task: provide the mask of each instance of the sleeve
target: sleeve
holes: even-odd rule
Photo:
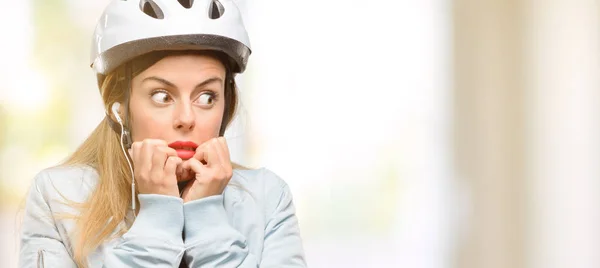
[[[274,205],[273,213],[267,223],[265,230],[265,242],[262,255],[262,261],[260,267],[306,267],[304,252],[297,218],[295,214],[295,209],[291,192],[287,184],[282,181],[282,186],[274,194],[280,197],[273,199],[277,202]]]
[[[102,267],[178,267],[184,252],[182,235],[183,225],[183,204],[180,198],[157,195],[139,195],[140,203],[140,212],[129,231],[120,238],[118,243],[114,247],[104,251]],[[56,226],[52,212],[44,196],[40,181],[48,176],[43,172],[37,175],[30,190],[26,205],[21,232],[21,245],[19,257],[19,267],[77,267],[70,254],[64,244]]]
[[[184,255],[184,250],[182,234],[183,230],[183,202],[181,198],[161,195],[145,194],[139,194],[138,198],[140,202],[140,211],[135,220],[130,230],[121,237],[119,243],[106,254],[103,267],[178,267]]]
[[[283,182],[267,193],[267,209],[271,214],[266,225],[264,246],[260,264],[257,257],[250,253],[246,243],[246,238],[229,224],[228,218],[224,207],[222,195],[208,197],[184,204],[184,227],[186,251],[185,258],[190,268],[199,267],[287,267],[291,268],[306,267],[299,229],[291,194],[287,185]]]
[[[38,186],[38,182],[46,176],[45,172],[40,172],[35,178],[28,195],[20,233],[21,243],[19,257],[19,267],[75,267],[76,266],[64,245],[55,224],[51,211]]]

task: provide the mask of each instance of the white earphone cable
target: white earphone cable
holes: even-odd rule
[[[120,143],[123,154],[126,159],[131,173],[131,177],[132,181],[131,185],[132,209],[134,217],[136,217],[136,209],[135,188],[135,180],[134,173],[131,161],[125,149],[123,140],[125,133],[123,124],[121,122],[121,130]]]

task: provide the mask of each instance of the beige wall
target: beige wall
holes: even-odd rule
[[[523,169],[523,79],[522,24],[521,7],[519,1],[496,1],[456,0],[454,7],[454,53],[455,81],[454,85],[455,103],[455,150],[457,179],[468,186],[470,198],[469,214],[463,235],[458,241],[457,267],[473,268],[484,267],[490,268],[523,267],[524,237],[523,207],[524,191],[522,184],[524,180]]]
[[[469,203],[457,249],[455,267],[468,268],[541,267],[598,267],[600,244],[600,138],[599,37],[598,2],[581,0],[492,0],[488,1],[456,0],[453,7],[454,25],[455,160],[457,180],[468,188]]]
[[[600,267],[600,39],[599,2],[595,0],[529,0],[526,11],[530,19],[526,37],[528,61],[527,81],[529,89],[527,102],[529,106],[527,147],[530,157],[529,168],[530,180],[528,224],[528,266],[533,267],[553,268],[568,267]]]

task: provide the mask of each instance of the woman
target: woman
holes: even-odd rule
[[[127,0],[114,0],[106,9],[97,26],[92,51],[92,67],[97,72],[99,88],[108,114],[89,137],[63,165],[44,170],[37,175],[28,196],[21,234],[20,267],[306,267],[292,195],[285,182],[266,169],[254,170],[235,168],[230,160],[226,141],[222,136],[235,111],[237,99],[234,75],[244,71],[250,52],[248,38],[237,7],[231,0]]]

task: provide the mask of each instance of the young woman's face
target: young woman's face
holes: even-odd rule
[[[130,111],[132,120],[131,129],[133,141],[141,141],[145,139],[159,139],[164,140],[169,144],[176,141],[191,141],[199,145],[208,140],[218,136],[222,121],[225,105],[224,97],[225,69],[220,61],[212,57],[199,55],[178,55],[165,57],[138,75],[133,78],[130,100]]]

